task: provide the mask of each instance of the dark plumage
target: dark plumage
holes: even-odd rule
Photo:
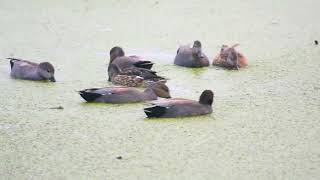
[[[115,87],[95,88],[87,89],[80,91],[79,92],[80,96],[88,102],[92,102],[113,103],[133,103],[146,101],[155,100],[159,97],[166,98],[170,98],[170,93],[168,87],[164,84],[160,83],[156,83],[151,85],[142,92],[135,88],[129,87]]]
[[[135,87],[140,86],[146,82],[157,82],[159,81],[164,82],[167,80],[166,79],[160,76],[158,76],[156,72],[151,70],[147,69],[132,67],[126,68],[121,70],[117,65],[112,64],[109,69],[111,80],[114,84],[132,87]]]
[[[54,82],[56,81],[54,76],[55,70],[53,66],[53,65],[48,62],[43,62],[39,64],[25,60],[13,58],[8,58],[6,59],[10,59],[11,75],[11,77],[18,79],[32,80],[36,81],[47,80]]]
[[[159,117],[168,118],[181,117],[190,116],[194,116],[208,114],[212,112],[212,106],[214,95],[212,91],[210,90],[207,90],[203,91],[198,101],[191,100],[179,98],[168,99],[164,100],[160,100],[151,102],[152,106],[145,108],[144,107],[144,111],[149,118],[161,118]]]
[[[226,45],[222,45],[220,52],[214,59],[212,64],[216,66],[225,67],[223,68],[232,69],[236,69],[244,67],[246,67],[248,64],[247,60],[244,55],[243,55],[235,50],[235,47],[239,46],[236,44],[230,47]]]
[[[207,57],[202,51],[202,46],[200,41],[194,41],[193,47],[185,46],[181,46],[177,51],[177,53],[174,60],[174,64],[179,66],[190,67],[194,67],[196,68],[209,66],[209,61]]]

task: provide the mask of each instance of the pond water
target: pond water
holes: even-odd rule
[[[20,1],[0,0],[0,7],[0,152],[0,176],[4,179],[213,179],[320,179],[320,58],[320,46],[314,45],[314,40],[320,40],[320,25],[318,21],[320,1],[308,0],[257,1],[253,0],[234,1],[230,0],[183,1],[131,1],[125,0],[95,1]],[[148,120],[142,110],[145,104],[114,105],[84,103],[77,91],[86,88],[112,85],[107,80],[108,51],[115,45],[122,46],[127,53],[143,56],[155,62],[154,69],[169,79],[168,84],[173,97],[183,97],[197,100],[203,89],[212,89],[215,93],[214,110],[212,114],[199,117],[153,120]],[[178,45],[191,43],[197,39],[201,40],[206,54],[212,59],[219,51],[221,44],[241,43],[238,49],[249,58],[249,67],[238,71],[229,71],[211,66],[203,69],[190,69],[174,66],[173,59]],[[9,63],[5,57],[22,58],[37,61],[51,61],[56,67],[56,83],[43,83],[11,79]],[[49,108],[63,106],[62,110]]]

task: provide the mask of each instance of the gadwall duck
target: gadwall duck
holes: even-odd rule
[[[137,56],[125,56],[125,54],[122,48],[117,46],[114,46],[110,51],[110,59],[108,69],[109,79],[107,80],[111,81],[109,69],[111,64],[118,66],[121,70],[127,68],[135,67],[140,68],[147,69],[151,69],[154,63],[150,62],[152,61],[145,60]]]
[[[203,91],[200,97],[199,101],[189,100],[188,99],[176,98],[164,100],[152,101],[151,103],[151,107],[144,108],[144,111],[149,118],[161,118],[159,117],[168,118],[191,116],[203,115],[208,114],[212,112],[212,106],[214,95],[212,91],[210,90],[206,90],[204,91]]]
[[[113,64],[112,63],[109,67],[109,77],[111,81],[113,84],[131,87],[147,86],[145,85],[156,82],[160,82],[165,83],[166,79],[163,77],[157,75],[157,72],[147,69],[134,67],[130,67],[122,69],[120,69],[117,65]]]
[[[244,67],[246,67],[248,64],[246,57],[242,54],[236,51],[235,48],[240,44],[236,44],[230,47],[226,45],[222,45],[220,52],[214,59],[212,64],[216,66],[224,67],[230,69],[238,69]]]
[[[170,94],[169,89],[165,84],[159,83],[154,83],[147,88],[142,92],[135,88],[129,87],[113,87],[97,88],[87,89],[80,91],[79,92],[82,98],[89,102],[114,103],[116,104],[123,103],[134,103],[146,101],[155,100],[159,97],[164,98],[170,98]]]
[[[37,81],[45,80],[49,80],[53,82],[56,82],[54,75],[55,71],[53,65],[48,62],[41,62],[40,64],[32,62],[26,60],[11,58],[6,58],[10,60],[11,72],[11,77],[18,79],[32,80]]]
[[[209,61],[206,55],[202,52],[202,49],[201,42],[197,40],[194,42],[192,47],[188,46],[180,46],[175,57],[174,62],[175,65],[187,67],[196,67],[196,68],[209,66]]]

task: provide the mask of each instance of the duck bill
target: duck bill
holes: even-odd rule
[[[52,77],[48,79],[52,82],[56,82],[56,81],[55,77]]]

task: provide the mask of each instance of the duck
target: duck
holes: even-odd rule
[[[202,51],[202,46],[200,41],[199,40],[195,40],[197,41],[194,41],[193,46],[191,47],[187,45],[181,46],[178,49],[174,60],[174,64],[179,66],[197,68],[210,66],[208,65],[210,64],[208,58]]]
[[[110,73],[109,70],[111,65],[115,65],[122,70],[123,69],[134,67],[144,69],[148,69],[150,70],[154,64],[153,62],[146,60],[145,60],[138,56],[132,55],[134,56],[125,56],[125,52],[124,51],[121,47],[117,46],[114,47],[110,49],[110,59],[108,69],[109,81],[111,81]]]
[[[242,68],[248,66],[248,61],[246,57],[241,53],[236,51],[235,48],[240,45],[238,44],[237,44],[230,46],[226,45],[222,45],[220,52],[214,59],[212,64],[215,66],[226,67],[224,68],[231,69],[237,69]]]
[[[55,76],[54,75],[55,71],[54,67],[51,63],[47,62],[36,63],[31,61],[14,58],[6,58],[10,60],[11,74],[10,72],[11,77],[15,78],[16,79],[20,79],[38,81],[47,81],[56,82]]]
[[[208,114],[212,113],[212,106],[214,95],[214,93],[210,90],[204,90],[200,96],[199,101],[192,100],[181,98],[175,98],[167,99],[152,101],[150,102],[151,106],[144,108],[144,111],[148,118],[174,118],[179,117],[196,116]]]
[[[85,100],[88,102],[109,103],[115,104],[130,103],[135,103],[154,100],[158,99],[158,97],[165,98],[171,98],[169,89],[165,84],[161,83],[155,83],[151,85],[150,85],[143,91],[138,90],[137,88],[120,86],[116,87],[93,88],[79,91],[80,96]]]
[[[148,84],[157,82],[166,83],[167,79],[163,77],[157,75],[157,72],[147,69],[135,67],[129,67],[122,69],[117,65],[112,63],[109,67],[109,77],[112,83],[116,85],[126,86],[131,87],[138,87],[142,86],[147,88]]]

